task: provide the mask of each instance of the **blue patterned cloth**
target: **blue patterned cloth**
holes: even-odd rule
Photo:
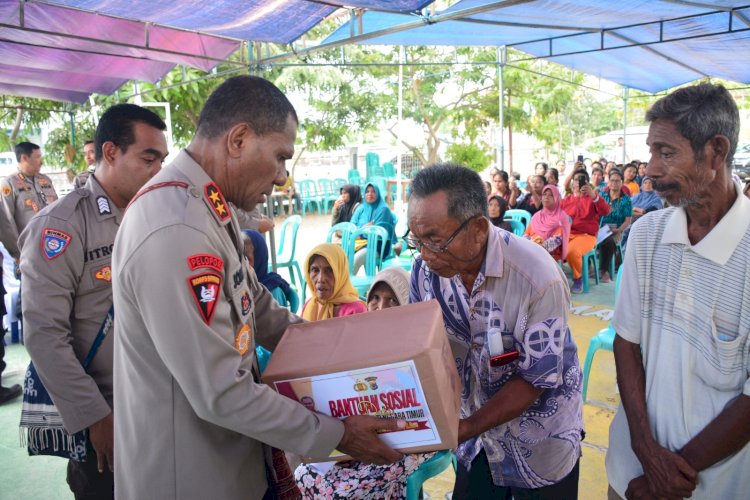
[[[485,405],[512,377],[519,377],[536,387],[544,390],[539,398],[519,416],[459,445],[456,456],[467,468],[483,448],[486,452],[495,485],[525,488],[538,488],[558,483],[572,470],[580,456],[580,443],[583,432],[581,386],[582,377],[575,344],[568,327],[569,293],[566,280],[560,269],[541,246],[491,227],[485,260],[469,294],[459,277],[443,278],[433,273],[421,258],[417,259],[412,271],[410,303],[437,299],[442,309],[444,322],[462,382],[462,418],[467,418]],[[505,351],[519,350],[518,359],[504,366],[491,368],[489,338],[502,335],[502,345]]]
[[[601,195],[611,208],[610,213],[601,219],[603,224],[613,224],[619,227],[622,225],[627,217],[632,217],[632,208],[631,197],[623,193],[621,193],[620,197],[614,200],[611,199],[609,190],[605,190]]]

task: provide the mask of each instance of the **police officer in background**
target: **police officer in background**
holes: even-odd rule
[[[95,147],[95,143],[91,140],[87,140],[84,144],[83,151],[84,157],[87,167],[87,169],[76,176],[74,180],[74,187],[76,188],[84,186],[90,175],[94,172],[96,168]]]
[[[356,415],[343,421],[317,413],[261,384],[255,354],[256,341],[272,352],[289,324],[302,321],[277,304],[248,269],[238,222],[228,202],[250,211],[286,179],[285,162],[293,156],[298,119],[290,102],[272,83],[257,77],[237,76],[223,82],[206,101],[193,142],[143,188],[130,205],[116,240],[113,260],[115,317],[115,410],[118,429],[114,448],[118,499],[167,498],[194,499],[252,499],[300,496],[280,448],[307,456],[326,456],[335,448],[365,462],[391,463],[402,457],[379,439],[375,429],[397,430],[406,423]]]
[[[167,152],[164,122],[153,112],[132,104],[120,104],[110,108],[103,114],[97,128],[95,145],[98,168],[83,187],[74,190],[53,206],[43,209],[28,225],[20,236],[26,346],[39,375],[61,415],[65,429],[70,435],[87,428],[92,449],[83,463],[70,460],[66,479],[76,498],[113,498],[113,337],[111,332],[104,338],[86,371],[82,366],[112,306],[111,269],[111,252],[125,207],[143,184],[159,171]]]
[[[0,182],[0,206],[4,215],[0,219],[0,240],[17,264],[19,259],[18,237],[34,215],[58,198],[51,180],[48,176],[40,173],[42,162],[42,154],[39,146],[30,142],[21,142],[15,146],[15,152],[18,163],[18,172],[3,178]]]

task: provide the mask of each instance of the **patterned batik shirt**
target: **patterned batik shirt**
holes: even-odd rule
[[[462,418],[467,418],[486,404],[512,378],[517,376],[543,391],[538,399],[519,416],[459,445],[456,456],[466,468],[484,448],[495,485],[528,488],[539,488],[557,483],[570,473],[580,456],[580,443],[583,431],[581,385],[582,378],[575,344],[568,327],[569,293],[567,282],[560,268],[542,247],[495,227],[491,227],[484,262],[469,294],[458,276],[443,278],[433,273],[421,258],[417,258],[411,276],[410,303],[436,299],[440,303],[446,328],[462,382]],[[500,333],[505,352],[517,350],[520,356],[511,363],[498,367],[490,367],[489,338],[495,338]]]

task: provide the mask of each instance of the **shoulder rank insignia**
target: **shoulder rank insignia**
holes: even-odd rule
[[[208,182],[204,188],[206,197],[218,218],[223,222],[227,220],[231,217],[227,204],[222,194],[217,185],[213,182]]]
[[[208,268],[213,269],[219,272],[222,272],[224,263],[223,259],[210,254],[196,254],[186,258],[191,271],[200,268]]]
[[[69,234],[52,228],[44,228],[42,234],[41,246],[43,254],[48,261],[56,258],[63,254],[67,248],[72,238]]]
[[[203,273],[188,278],[188,283],[200,313],[205,323],[210,325],[215,310],[215,306],[218,299],[221,288],[221,276],[213,273]]]
[[[103,196],[99,196],[95,199],[98,207],[99,215],[111,215],[112,213],[109,203],[108,197]]]

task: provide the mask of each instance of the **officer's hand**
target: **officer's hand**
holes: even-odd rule
[[[93,447],[97,455],[98,469],[100,473],[104,471],[105,465],[108,465],[110,471],[114,472],[113,451],[114,446],[113,441],[113,414],[111,413],[89,427],[89,437]]]
[[[353,416],[346,418],[343,422],[345,426],[344,434],[337,448],[340,451],[349,455],[356,460],[366,463],[372,463],[378,465],[386,465],[400,460],[404,455],[392,449],[381,440],[376,431],[381,430],[396,431],[405,427],[405,421],[393,419],[380,419],[368,416]]]

